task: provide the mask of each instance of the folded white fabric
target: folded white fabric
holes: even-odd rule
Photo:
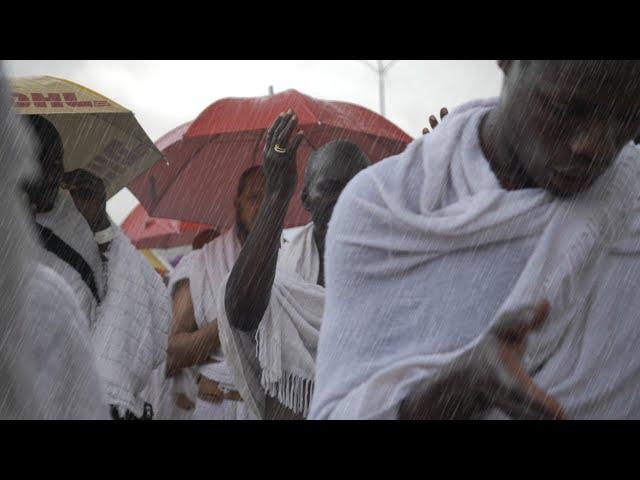
[[[164,382],[168,383],[172,404],[177,400],[178,395],[182,394],[195,404],[197,397],[198,386],[196,380],[198,373],[198,366],[185,368],[176,373],[172,378],[165,378],[163,373]],[[193,263],[192,258],[189,254],[185,254],[181,259],[169,276],[168,289],[171,300],[172,299],[176,284],[180,281],[189,278]]]
[[[442,369],[488,341],[489,333],[529,319],[525,313],[544,297],[552,303],[552,315],[542,331],[533,334],[524,362],[529,371],[537,371],[556,351],[576,316],[585,315],[599,272],[604,271],[608,250],[627,234],[639,192],[637,150],[627,146],[614,163],[589,190],[569,199],[555,198],[542,189],[503,190],[482,153],[477,134],[481,118],[498,103],[496,99],[468,103],[451,114],[432,133],[411,143],[404,153],[388,159],[360,174],[345,190],[335,210],[327,241],[326,268],[329,292],[319,350],[317,388],[312,409],[312,418],[393,418],[400,401],[417,384],[434,380]],[[414,318],[426,303],[443,302],[451,292],[424,291],[422,299],[400,289],[404,278],[430,278],[439,272],[429,266],[451,258],[449,268],[466,268],[452,260],[512,245],[532,253],[492,316],[482,323],[451,318]],[[364,308],[345,308],[346,296],[336,292],[348,288],[353,284],[354,302]],[[349,388],[329,376],[342,369],[350,370]],[[353,355],[376,350],[376,359],[360,360]],[[479,278],[493,279],[490,269],[484,272],[468,271]],[[340,334],[356,343],[336,342]],[[473,292],[453,292],[458,295],[469,295]],[[385,289],[389,297],[378,298]],[[457,332],[450,325],[462,325]]]
[[[106,254],[108,261],[108,277],[107,292],[98,309],[98,320],[92,332],[92,336],[98,367],[109,402],[131,410],[137,417],[143,414],[144,402],[141,393],[151,378],[152,371],[162,363],[166,355],[168,331],[170,323],[171,309],[168,293],[160,277],[144,259],[118,227],[112,224],[117,233]]]
[[[52,210],[45,213],[36,214],[36,222],[40,225],[49,229],[62,240],[76,251],[90,267],[93,273],[100,301],[104,297],[106,290],[106,272],[104,268],[99,249],[89,225],[76,207],[68,192],[60,190]],[[43,262],[63,277],[76,293],[79,303],[89,322],[89,326],[93,327],[97,319],[97,311],[98,301],[77,270],[53,253],[43,249],[42,256]]]
[[[182,259],[178,267],[179,271],[173,273],[171,281],[173,284],[183,278],[188,278],[196,323],[199,329],[217,320],[218,308],[216,294],[217,290],[231,270],[241,250],[241,245],[233,228],[197,250],[191,252]],[[204,364],[197,367],[198,372],[208,378],[221,384],[222,388],[236,390],[232,375],[228,368],[222,349],[218,347],[212,351],[210,356],[212,363]]]
[[[39,264],[35,269],[28,287],[28,303],[26,311],[29,322],[24,328],[24,335],[30,352],[39,368],[23,381],[35,383],[37,391],[37,401],[42,403],[42,418],[55,420],[72,419],[108,419],[108,409],[97,368],[89,330],[74,293],[61,277],[48,267]]]
[[[316,349],[324,305],[324,288],[317,284],[320,260],[313,238],[313,223],[302,228],[285,234],[278,256],[278,262],[269,304],[257,330],[247,333],[231,328],[224,305],[227,277],[218,292],[218,322],[223,349],[241,395],[260,419],[264,417],[265,392],[298,414],[307,415],[313,388]]]

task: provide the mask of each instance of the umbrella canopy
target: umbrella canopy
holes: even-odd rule
[[[207,225],[176,220],[150,217],[142,205],[138,205],[127,217],[121,224],[121,228],[137,249],[167,249],[179,246],[191,245],[195,237],[201,232],[212,228]]]
[[[186,245],[191,246],[194,239],[201,231],[211,229],[207,225],[170,219],[150,217],[142,204],[135,208],[121,224],[121,228],[136,247],[140,249],[166,249]],[[173,158],[176,146],[192,122],[188,122],[175,128],[158,139],[155,143],[156,147],[168,158]],[[158,167],[163,168],[168,165],[161,161]]]
[[[207,223],[222,231],[233,226],[235,220],[234,199],[239,177],[249,167],[261,164],[266,131],[279,114],[291,108],[298,116],[300,128],[304,130],[305,137],[298,151],[298,184],[285,221],[285,227],[297,226],[309,222],[309,215],[303,210],[300,198],[304,166],[310,153],[331,140],[346,139],[356,144],[375,162],[401,152],[412,139],[387,119],[363,107],[348,103],[318,100],[294,90],[288,90],[275,95],[253,98],[228,98],[215,102],[202,112],[187,129],[181,141],[176,143],[172,155],[167,155],[169,165],[158,164],[133,181],[129,187],[152,215]]]
[[[193,121],[189,121],[173,129],[158,139],[155,143],[156,147],[167,157],[169,156],[178,143],[183,137],[191,125]],[[169,161],[167,158],[167,162]]]
[[[14,109],[18,114],[29,115],[40,114],[54,125],[60,134],[64,148],[64,165],[65,171],[83,168],[103,179],[107,190],[107,196],[111,197],[132,180],[161,159],[162,155],[136,120],[133,113],[112,100],[74,82],[49,76],[10,78],[14,101]]]

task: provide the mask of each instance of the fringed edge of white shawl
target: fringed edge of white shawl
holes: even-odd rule
[[[259,328],[256,334],[256,354],[259,360],[261,367],[261,385],[267,395],[277,398],[279,402],[291,410],[296,414],[302,415],[304,418],[308,417],[310,404],[314,389],[314,380],[310,378],[305,378],[289,372],[277,371],[266,364],[265,349],[260,347],[262,338]]]
[[[305,418],[308,416],[310,403],[313,392],[314,384],[313,380],[303,378],[287,372],[283,372],[280,380],[276,382],[267,382],[265,374],[265,369],[262,374],[261,383],[266,392],[269,396],[277,398],[279,402],[297,414],[301,415]]]

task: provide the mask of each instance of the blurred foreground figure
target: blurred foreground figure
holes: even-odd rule
[[[143,391],[151,377],[151,373],[164,359],[170,314],[169,299],[161,279],[143,258],[117,226],[111,222],[106,212],[106,193],[103,181],[84,170],[63,173],[63,141],[54,126],[43,117],[35,115],[27,117],[38,141],[43,176],[39,181],[29,183],[27,190],[36,214],[36,223],[44,249],[43,261],[64,278],[74,291],[84,315],[86,324],[82,326],[90,332],[100,379],[114,419],[152,418],[152,410],[143,397]]]
[[[340,140],[331,142],[318,149],[309,157],[305,171],[302,198],[304,208],[310,212],[313,221],[281,241],[284,219],[296,185],[296,152],[302,137],[301,131],[296,133],[297,117],[290,111],[280,115],[267,133],[264,155],[264,170],[266,177],[266,195],[257,217],[230,275],[220,291],[218,321],[223,349],[240,392],[255,414],[262,419],[298,419],[306,417],[313,388],[316,349],[324,301],[324,258],[326,232],[336,201],[349,180],[370,164],[368,158],[355,144]]]
[[[173,300],[174,313],[169,343],[167,362],[167,372],[169,376],[177,375],[176,383],[179,405],[183,408],[196,407],[191,418],[201,420],[238,420],[255,418],[238,392],[220,345],[218,329],[216,296],[225,278],[230,271],[254,223],[265,194],[265,176],[258,165],[245,171],[239,181],[236,198],[236,227],[213,239],[205,232],[194,239],[194,251],[183,257],[171,276],[169,287]],[[190,394],[193,377],[198,378],[197,398]],[[208,239],[200,249],[195,248]]]
[[[405,152],[366,170],[351,182],[337,205],[327,240],[327,301],[319,346],[316,389],[311,418],[357,418],[449,419],[454,418],[640,418],[640,357],[636,353],[640,337],[638,286],[640,282],[639,151],[630,145],[640,130],[640,63],[636,61],[500,61],[505,77],[500,98],[468,103],[449,114],[434,131],[412,143]]]
[[[39,262],[40,249],[25,196],[21,188],[24,182],[41,182],[34,156],[40,154],[26,126],[10,109],[10,90],[4,78],[0,73],[0,176],[3,184],[0,190],[3,207],[3,220],[0,224],[2,242],[3,262],[0,272],[0,288],[2,295],[0,318],[0,415],[0,419],[107,419],[108,412],[99,381],[85,317],[72,290],[59,275]]]

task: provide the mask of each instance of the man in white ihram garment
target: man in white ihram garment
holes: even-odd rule
[[[37,172],[38,167],[34,157],[43,153],[38,150],[27,126],[11,112],[10,89],[4,77],[0,73],[0,177],[4,185],[0,190],[4,212],[3,220],[0,224],[3,242],[3,267],[0,271],[0,288],[4,296],[0,308],[0,382],[2,389],[0,396],[0,419],[108,419],[108,411],[98,377],[86,320],[73,291],[58,274],[38,261],[42,251],[33,227],[33,216],[28,209],[28,199],[22,189],[25,185],[46,187],[45,178]]]
[[[170,277],[169,290],[173,299],[174,313],[167,351],[167,376],[175,378],[175,389],[181,397],[181,405],[191,401],[189,393],[193,377],[197,380],[195,408],[190,418],[196,420],[243,420],[255,418],[238,392],[221,348],[218,333],[216,295],[224,278],[228,275],[252,227],[264,197],[265,178],[260,165],[245,170],[240,178],[235,199],[236,219],[235,227],[183,257]]]
[[[592,418],[640,418],[640,357],[636,352],[640,336],[638,285],[640,281],[639,151],[630,144],[640,131],[640,61],[499,61],[505,76],[500,98],[468,103],[449,114],[434,131],[410,144],[404,153],[385,160],[357,176],[345,190],[336,207],[327,242],[327,298],[318,350],[316,387],[310,414],[313,419]]]
[[[73,290],[84,314],[91,337],[100,380],[114,419],[152,418],[152,409],[145,397],[145,388],[151,379],[152,371],[161,364],[165,356],[170,314],[169,298],[161,279],[136,250],[119,228],[111,222],[106,212],[106,193],[104,183],[86,170],[63,173],[64,150],[61,138],[55,127],[42,116],[31,115],[26,117],[43,152],[47,153],[41,164],[46,185],[46,201],[37,202],[36,224],[44,249],[43,262],[63,277]]]
[[[303,206],[311,214],[312,222],[290,234],[286,242],[281,242],[284,221],[296,184],[296,152],[303,133],[297,131],[297,117],[291,110],[280,115],[268,131],[264,154],[264,168],[266,179],[266,194],[257,218],[233,268],[218,294],[218,320],[220,340],[239,392],[259,419],[301,419],[307,416],[312,393],[317,342],[324,301],[324,246],[326,230],[335,204],[342,190],[352,177],[370,164],[369,159],[355,144],[344,140],[331,141],[311,154],[305,167],[302,199]]]
[[[171,376],[167,376],[167,360],[175,361],[175,354],[171,353],[165,360],[152,374],[152,380],[146,387],[145,392],[154,408],[154,420],[191,420],[193,415],[198,392],[197,373],[197,366],[181,368],[176,371],[177,367],[174,364]],[[219,236],[220,232],[214,229],[208,229],[198,232],[192,242],[192,251],[199,250],[205,245]],[[179,265],[165,278],[168,284],[172,275],[184,278],[189,273],[182,271]],[[168,349],[173,351],[170,334]]]

